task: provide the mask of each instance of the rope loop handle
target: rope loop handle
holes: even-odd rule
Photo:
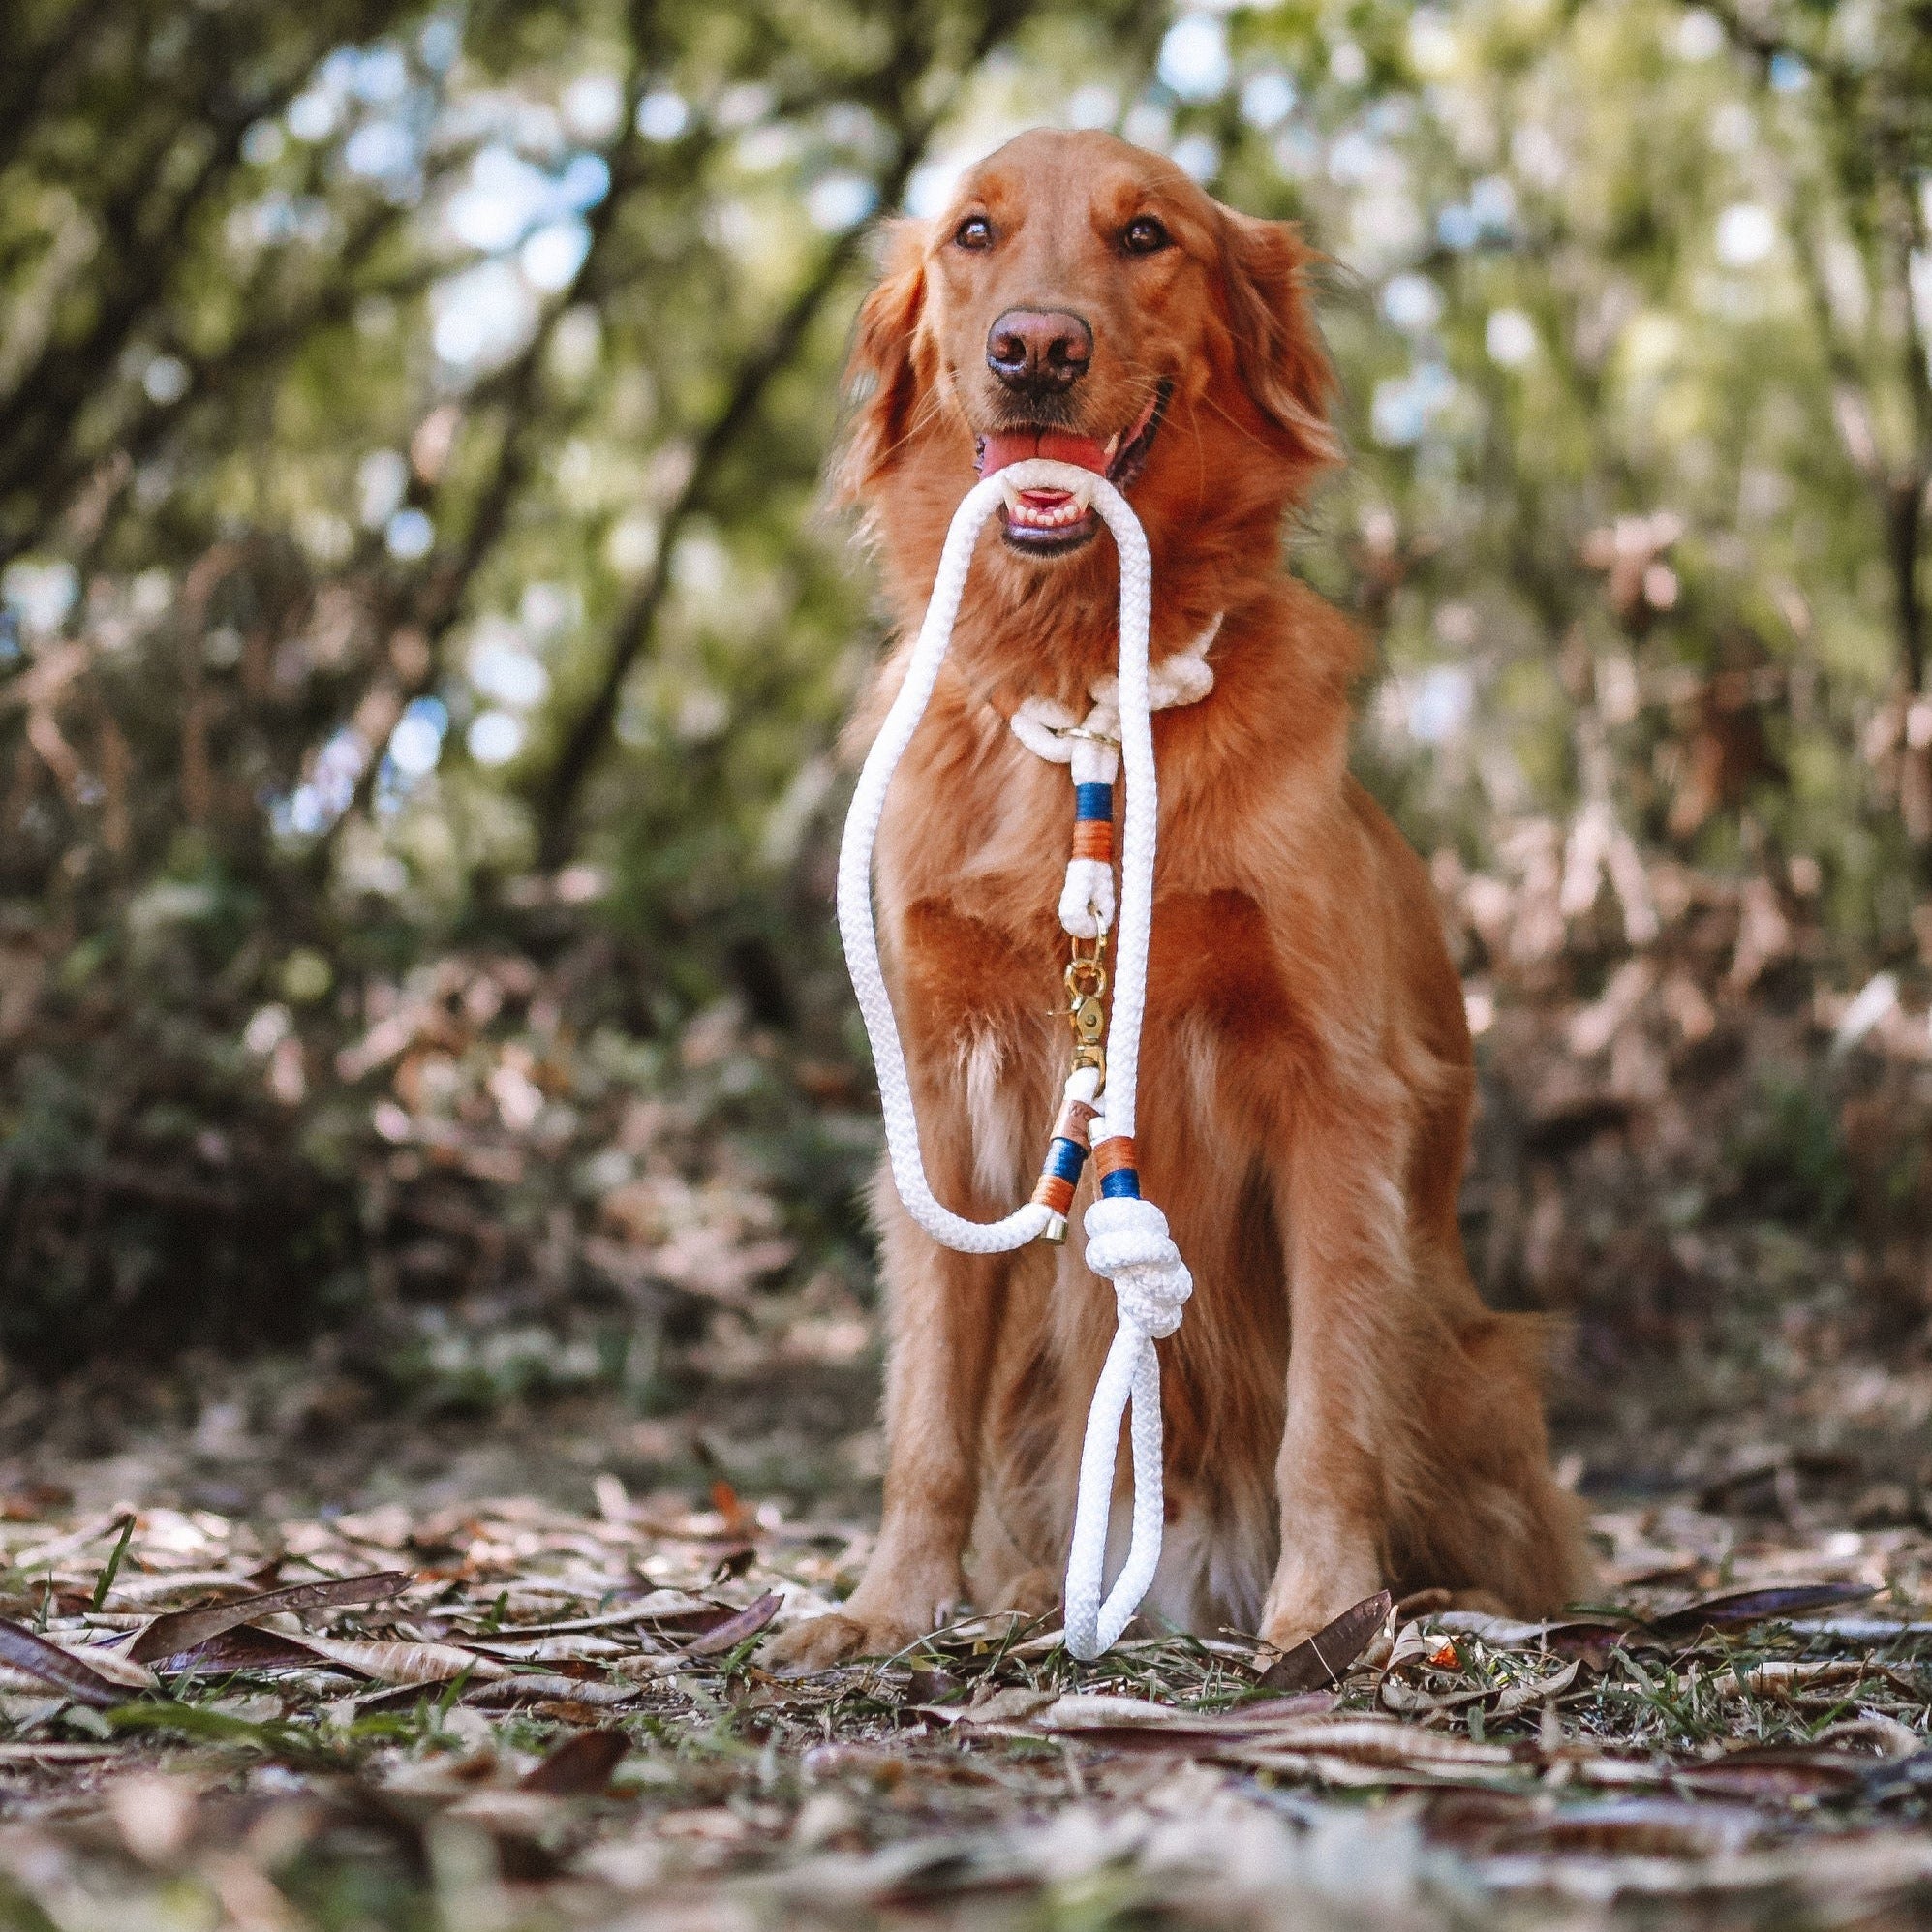
[[[1159,1561],[1164,1511],[1158,1365],[1152,1339],[1173,1333],[1192,1284],[1157,1207],[1139,1200],[1131,1158],[1150,924],[1157,803],[1150,708],[1150,560],[1144,531],[1123,496],[1104,477],[1078,467],[1036,457],[1004,467],[966,493],[948,530],[932,595],[901,686],[860,773],[842,843],[837,898],[841,937],[874,1059],[893,1181],[913,1221],[935,1240],[960,1252],[1010,1252],[1046,1232],[1054,1214],[1036,1200],[991,1223],[967,1219],[937,1201],[925,1171],[907,1064],[879,959],[872,896],[873,852],[892,778],[930,701],[950,642],[979,535],[997,507],[1027,490],[1061,490],[1099,514],[1113,535],[1119,559],[1119,737],[1126,789],[1113,1005],[1107,1030],[1107,1073],[1094,1140],[1125,1147],[1125,1177],[1111,1173],[1086,1218],[1089,1266],[1115,1283],[1120,1324],[1099,1379],[1084,1444],[1066,1589],[1066,1644],[1073,1655],[1090,1661],[1115,1641],[1150,1584]],[[1101,1594],[1119,1428],[1130,1405],[1135,1521],[1126,1563],[1103,1606]],[[1061,908],[1092,918],[1090,902]]]
[[[1100,1656],[1117,1641],[1153,1580],[1162,1546],[1165,1509],[1158,1360],[1152,1342],[1176,1333],[1193,1283],[1158,1208],[1146,1200],[1104,1196],[1090,1205],[1085,1218],[1089,1269],[1113,1280],[1118,1303],[1118,1331],[1096,1386],[1084,1441],[1075,1519],[1065,1588],[1065,1641],[1070,1653],[1086,1662]],[[1130,1549],[1112,1591],[1101,1601],[1120,1421],[1129,1403],[1134,1493]]]

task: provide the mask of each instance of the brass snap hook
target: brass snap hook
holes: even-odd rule
[[[1104,964],[1107,936],[1104,927],[1092,938],[1090,952],[1082,955],[1080,939],[1074,940],[1064,977],[1067,999],[1067,1014],[1074,1037],[1073,1065],[1094,1068],[1104,1086],[1105,1076],[1104,1041],[1106,1030],[1106,1012],[1103,1002],[1110,979]]]

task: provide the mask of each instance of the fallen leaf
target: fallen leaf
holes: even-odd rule
[[[1856,1717],[1845,1719],[1826,1726],[1813,1738],[1813,1745],[1867,1750],[1886,1763],[1899,1763],[1926,1750],[1926,1736],[1894,1718],[1876,1711],[1867,1711]]]
[[[188,1651],[157,1660],[157,1668],[171,1674],[199,1671],[211,1672],[239,1670],[343,1669],[348,1667],[325,1660],[302,1640],[243,1624],[210,1638]]]
[[[458,1645],[389,1641],[385,1641],[344,1640],[310,1634],[298,1641],[321,1657],[379,1681],[399,1686],[445,1682],[466,1676],[475,1681],[492,1681],[509,1675],[507,1666]]]
[[[1553,1673],[1545,1677],[1519,1676],[1503,1686],[1492,1703],[1485,1707],[1494,1716],[1506,1717],[1536,1703],[1546,1702],[1572,1688],[1583,1668],[1583,1659],[1572,1657],[1564,1667]]]
[[[1310,1716],[1326,1715],[1334,1708],[1336,1699],[1333,1691],[1323,1690],[1256,1698],[1216,1713],[1187,1713],[1187,1721],[1223,1734],[1248,1733],[1271,1729]]]
[[[1802,1747],[1749,1746],[1728,1752],[1716,1759],[1674,1768],[1671,1783],[1691,1792],[1757,1799],[1802,1798],[1855,1791],[1861,1786],[1871,1765],[1846,1753],[1809,1750]]]
[[[65,1649],[10,1619],[0,1618],[0,1659],[54,1687],[78,1703],[97,1709],[111,1708],[129,1701],[127,1690]]]
[[[1552,1622],[1520,1621],[1479,1611],[1447,1611],[1434,1620],[1439,1628],[1455,1635],[1475,1637],[1494,1649],[1533,1649],[1579,1656],[1600,1667],[1602,1658],[1633,1630],[1632,1618],[1604,1615],[1565,1619]]]
[[[598,1794],[607,1788],[611,1775],[629,1748],[629,1740],[624,1732],[609,1728],[583,1731],[567,1739],[518,1781],[519,1791],[561,1797]]]
[[[105,1536],[120,1532],[126,1518],[125,1510],[116,1509],[89,1520],[71,1532],[35,1544],[21,1546],[12,1552],[13,1567],[37,1576],[49,1573],[64,1560]]]
[[[587,1660],[638,1654],[641,1645],[660,1650],[654,1636],[634,1631],[623,1638],[594,1632],[534,1637],[511,1633],[486,1637],[455,1632],[453,1640],[467,1647],[507,1661],[532,1661]],[[442,1630],[412,1632],[424,1637],[442,1637]]]
[[[1055,1699],[1032,1716],[1025,1730],[1015,1731],[1010,1720],[999,1726],[1003,1734],[1026,1734],[1028,1730],[1123,1748],[1176,1751],[1211,1758],[1233,1744],[1251,1750],[1304,1736],[1308,1720],[1326,1717],[1335,1702],[1333,1692],[1319,1691],[1265,1700],[1222,1712],[1203,1712],[1128,1698],[1100,1694],[1071,1694]],[[1005,1697],[1037,1699],[1040,1693],[1001,1693]],[[993,1724],[992,1716],[971,1713],[975,1723]],[[990,1714],[997,1698],[980,1708]]]
[[[707,1630],[738,1613],[735,1607],[680,1590],[655,1589],[633,1604],[593,1615],[530,1624],[506,1624],[495,1630],[475,1632],[474,1641],[491,1643],[592,1633],[650,1623],[656,1632]]]
[[[923,1669],[912,1671],[905,1687],[907,1703],[915,1706],[930,1707],[957,1695],[965,1686],[963,1679],[943,1670]]]
[[[132,1662],[118,1644],[107,1645],[66,1641],[58,1635],[51,1640],[62,1649],[112,1683],[134,1692],[158,1689],[158,1680],[152,1671],[140,1664]]]
[[[685,1646],[683,1655],[693,1659],[724,1654],[765,1628],[782,1606],[782,1596],[777,1592],[766,1592],[742,1610],[703,1632]]]
[[[391,1571],[296,1585],[200,1608],[167,1613],[155,1618],[128,1648],[127,1656],[139,1663],[176,1656],[238,1625],[253,1623],[268,1615],[337,1606],[371,1603],[393,1597],[414,1581],[411,1573]]]
[[[1788,1626],[1794,1635],[1855,1641],[1888,1643],[1907,1639],[1932,1636],[1932,1621],[1918,1620],[1906,1621],[1874,1617],[1794,1618]]]
[[[1064,1701],[1052,1691],[1041,1691],[1029,1686],[1011,1686],[992,1691],[984,1697],[977,1696],[967,1708],[935,1712],[942,1718],[975,1726],[1021,1723]],[[1107,1700],[1111,1702],[1125,1702],[1120,1700]]]
[[[1036,1721],[1045,1730],[1066,1730],[1100,1727],[1128,1726],[1138,1728],[1172,1724],[1185,1715],[1173,1706],[1118,1695],[1071,1694],[1058,1697],[1039,1712]],[[980,1709],[989,1714],[1002,1702],[1032,1693],[1002,1692]]]
[[[553,1702],[569,1702],[587,1709],[612,1708],[632,1703],[640,1694],[635,1686],[571,1678],[549,1674],[534,1673],[501,1677],[467,1690],[460,1701],[465,1706],[481,1710],[514,1708]]]
[[[1760,1587],[1722,1593],[1644,1620],[1644,1627],[1654,1636],[1675,1638],[1695,1634],[1704,1629],[1725,1630],[1789,1617],[1825,1608],[1864,1601],[1879,1593],[1880,1586],[1841,1582]]]
[[[115,1744],[19,1741],[0,1743],[0,1763],[46,1762],[49,1763],[87,1763],[122,1755],[122,1746]]]
[[[1428,1730],[1391,1718],[1350,1717],[1306,1720],[1289,1733],[1295,1746],[1316,1753],[1388,1766],[1500,1766],[1512,1763],[1512,1753],[1506,1746],[1480,1744],[1449,1733]]]
[[[1869,1677],[1883,1678],[1888,1673],[1861,1659],[1826,1659],[1799,1660],[1772,1659],[1749,1667],[1733,1666],[1730,1673],[1741,1694],[1788,1700],[1813,1690],[1856,1683]]]
[[[1312,1636],[1282,1654],[1261,1673],[1261,1687],[1283,1695],[1340,1683],[1341,1676],[1372,1641],[1388,1619],[1393,1600],[1386,1588],[1350,1608]]]

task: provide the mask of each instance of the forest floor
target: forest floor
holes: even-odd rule
[[[1596,1600],[1533,1627],[1421,1600],[1371,1605],[1264,1676],[1243,1635],[1134,1634],[1092,1667],[1071,1661],[1053,1628],[968,1619],[899,1656],[785,1681],[763,1666],[769,1635],[843,1598],[864,1566],[878,1502],[877,1340],[857,1229],[838,1235],[876,1130],[856,1070],[782,1078],[782,1051],[726,1006],[691,1021],[657,1096],[590,1076],[536,1019],[537,979],[500,961],[439,967],[352,1048],[344,1080],[372,1113],[372,1301],[306,1350],[138,1368],[138,1328],[81,1376],[0,1378],[0,1926],[62,1932],[754,1932],[789,1926],[1358,1928],[1892,1927],[1932,1918],[1932,1039],[1923,976],[1833,977],[1765,894],[1693,878],[1658,895],[1665,933],[1641,959],[1561,951],[1552,864],[1527,865],[1520,887],[1438,870],[1466,970],[1485,1089],[1463,1224],[1487,1294],[1563,1315],[1552,1404],[1560,1475],[1589,1501],[1602,1566]],[[161,1276],[218,1280],[205,1249],[176,1231]],[[264,1247],[266,1293],[314,1296]],[[548,1131],[531,1066],[574,1106]],[[53,1281],[59,1243],[27,1257]]]
[[[429,1932],[934,1925],[995,1927],[1893,1926],[1932,1919],[1932,1537],[1899,1470],[1899,1428],[1819,1433],[1819,1415],[1925,1416],[1924,1375],[1867,1363],[1813,1368],[1741,1405],[1663,1365],[1612,1403],[1561,1395],[1565,1473],[1590,1495],[1604,1568],[1600,1601],[1548,1627],[1514,1625],[1420,1602],[1370,1608],[1326,1648],[1261,1682],[1243,1641],[1148,1636],[1082,1667],[1047,1628],[969,1620],[902,1656],[787,1682],[760,1667],[764,1638],[843,1594],[864,1561],[876,1499],[875,1357],[866,1329],[776,1296],[760,1326],[695,1344],[688,1409],[645,1420],[610,1393],[439,1417],[382,1402],[313,1357],[7,1390],[0,1401],[0,1925],[84,1932],[176,1928]]]

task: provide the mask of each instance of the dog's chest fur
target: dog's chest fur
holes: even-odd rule
[[[1069,800],[1032,842],[1038,857],[1024,870],[966,864],[957,888],[918,899],[908,906],[900,936],[909,1041],[915,1066],[970,1125],[973,1183],[1001,1212],[1032,1184],[1072,1052],[1063,975],[1070,946],[1054,911],[1071,815]],[[1242,1157],[1259,1144],[1270,1124],[1237,1090],[1265,1040],[1292,1029],[1292,1005],[1256,900],[1196,853],[1176,855],[1188,883],[1156,883],[1143,1039],[1139,1141],[1144,1166],[1157,1173],[1211,1120],[1246,1122],[1245,1147],[1216,1146],[1216,1159]]]

